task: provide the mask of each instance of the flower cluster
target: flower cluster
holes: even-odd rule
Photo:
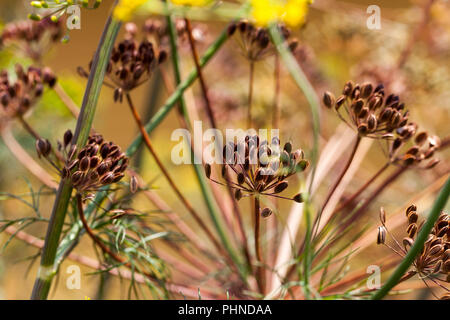
[[[44,85],[47,85],[52,88],[56,82],[56,78],[52,71],[48,68],[41,69],[36,67],[31,66],[25,71],[21,65],[17,64],[15,68],[16,78],[15,82],[11,82],[7,71],[3,70],[0,74],[0,103],[3,109],[3,114],[10,119],[17,117],[23,117],[32,107],[42,95],[44,91]]]
[[[233,35],[237,30],[239,35],[237,42],[243,54],[249,61],[257,61],[265,58],[275,53],[276,49],[272,43],[271,44],[268,28],[258,27],[247,21],[240,21],[240,22],[231,24],[228,30],[229,35]],[[284,25],[278,25],[279,29],[284,38],[287,39],[290,37],[290,32]],[[298,44],[297,40],[293,40],[289,42],[289,46],[292,51],[296,48]]]
[[[429,280],[438,285],[449,293],[449,289],[444,286],[443,283],[450,283],[450,215],[442,211],[434,226],[422,250],[413,262],[414,270],[409,272],[405,277],[404,280],[413,276],[418,273],[424,281]],[[409,249],[413,244],[424,222],[418,223],[417,206],[411,205],[406,210],[406,216],[408,221],[408,225],[406,229],[408,236],[404,237],[401,244],[389,232],[386,226],[386,219],[384,210],[380,209],[380,219],[382,226],[379,227],[377,243],[385,245],[399,255],[403,257],[407,254]],[[386,232],[393,238],[396,248],[386,242]]]
[[[410,123],[403,127],[396,130],[398,135],[398,136],[389,143],[389,151],[388,149],[390,162],[396,164],[404,166],[412,166],[424,169],[430,169],[437,165],[440,161],[434,157],[436,151],[440,146],[441,142],[439,137],[430,134],[425,131],[417,132],[417,125],[414,123]]]
[[[272,23],[277,22],[281,22],[291,27],[297,27],[302,25],[305,21],[306,15],[308,11],[308,6],[313,2],[310,0],[251,0],[251,14],[255,22],[259,26],[266,27]]]
[[[105,81],[104,84],[114,89],[114,101],[122,101],[124,94],[134,89],[149,80],[155,68],[166,60],[167,56],[165,51],[156,52],[152,43],[146,40],[139,43],[132,37],[128,37],[113,48],[109,64],[107,69],[106,76],[112,83]],[[88,77],[88,73],[79,66],[78,71],[81,76]],[[92,63],[91,61],[90,68]]]
[[[0,38],[1,44],[5,46],[16,45],[23,49],[22,51],[33,60],[38,61],[47,50],[50,43],[59,41],[63,33],[63,25],[61,21],[53,21],[49,18],[45,18],[40,21],[31,21],[29,20],[12,23],[6,25]]]
[[[334,95],[329,92],[325,92],[323,99],[324,104],[327,108],[334,109],[340,118],[351,127],[355,128],[360,136],[364,136],[372,138],[377,138],[392,139],[394,131],[403,127],[408,123],[409,111],[404,111],[405,105],[400,101],[399,96],[392,94],[385,98],[384,86],[381,84],[376,87],[370,83],[365,83],[361,85],[348,81],[344,87],[342,95],[335,99]],[[345,114],[341,114],[342,106],[345,110]]]
[[[231,173],[236,178],[226,182],[235,190],[235,197],[238,201],[243,197],[265,195],[289,200],[293,200],[300,203],[303,199],[301,194],[297,194],[293,198],[289,198],[278,195],[288,187],[288,183],[286,179],[295,174],[303,171],[309,166],[309,162],[304,158],[304,152],[300,149],[293,151],[292,146],[289,142],[284,145],[284,149],[280,153],[279,142],[278,138],[272,139],[270,146],[266,140],[261,141],[258,135],[246,136],[244,140],[237,143],[230,142],[223,147],[223,156],[222,175],[225,179],[228,177],[227,168],[231,169]],[[205,171],[208,178],[214,182],[222,185],[226,184],[211,178],[211,164],[205,164]],[[271,210],[267,208],[262,210],[261,214],[265,217],[271,214]]]

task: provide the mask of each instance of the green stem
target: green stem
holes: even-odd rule
[[[109,17],[105,27],[98,47],[94,57],[92,67],[84,97],[74,136],[72,141],[80,148],[85,144],[88,138],[94,117],[99,96],[109,59],[111,51],[120,28],[121,23]],[[57,267],[55,264],[55,259],[65,217],[72,192],[72,187],[69,180],[63,179],[60,183],[52,211],[44,246],[42,253],[40,266],[38,272],[32,294],[31,299],[46,299],[48,295],[53,278],[57,271]]]
[[[402,277],[411,265],[416,257],[421,251],[435,223],[439,217],[441,212],[445,206],[450,194],[450,178],[449,178],[442,189],[435,202],[428,217],[426,222],[423,226],[412,246],[403,260],[382,288],[373,294],[372,299],[377,300],[381,299],[386,296],[393,287],[398,284]]]

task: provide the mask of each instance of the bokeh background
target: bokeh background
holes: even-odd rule
[[[299,39],[300,47],[296,56],[319,95],[325,90],[338,93],[349,78],[358,81],[386,73],[389,67],[395,64],[421,19],[423,6],[426,0],[376,1],[344,1],[316,0],[309,14],[306,26],[292,35]],[[430,13],[430,22],[415,44],[405,65],[395,77],[394,84],[420,127],[443,138],[450,136],[450,75],[450,9],[448,1],[434,1]],[[87,67],[99,41],[112,1],[104,0],[99,10],[82,10],[81,30],[71,30],[68,44],[56,44],[42,62],[54,70],[61,84],[75,102],[80,105],[86,83],[76,72],[77,66]],[[248,64],[237,51],[231,40],[204,70],[221,128],[237,128],[245,126],[248,73]],[[5,250],[0,252],[0,299],[27,299],[30,295],[38,263],[30,264],[30,257],[36,255],[37,250],[14,239]],[[281,138],[307,150],[311,147],[312,134],[310,114],[304,97],[283,69],[281,105]],[[449,172],[449,151],[443,151],[438,155],[442,162],[433,171],[409,171],[385,191],[372,206],[373,213],[364,218],[376,228],[377,208],[381,205],[391,212],[407,205],[407,201]],[[113,103],[112,91],[105,87],[102,91],[94,123],[96,130],[125,149],[137,134],[137,129],[126,105]],[[171,147],[177,143],[170,140],[170,133],[181,125],[173,111],[151,135],[160,155],[188,198],[201,212],[205,210],[192,169],[173,165],[170,159]],[[66,261],[63,265],[51,297],[61,299],[127,298],[127,285],[110,276],[104,290],[99,291],[100,276],[88,274],[93,271],[82,266],[82,290],[68,290],[65,285],[67,275],[64,270],[74,262]],[[49,90],[28,120],[42,136],[54,141],[61,138],[66,128],[75,128],[75,121],[55,94]],[[18,195],[28,192],[30,187],[38,190],[41,184],[22,167],[0,140],[0,191]],[[271,117],[270,108],[273,97],[273,58],[257,63],[254,89],[255,120],[261,125],[270,125]],[[153,184],[162,198],[176,210],[183,210],[156,168],[145,148],[135,160],[142,163],[142,177]],[[373,143],[348,190],[355,190],[383,164],[384,156],[377,143]],[[147,118],[160,107],[168,95],[163,85],[159,86],[154,105],[149,106],[151,82],[134,91],[133,96],[142,115]],[[24,19],[31,10],[27,1],[1,0],[0,5],[0,26],[10,22]],[[34,214],[29,208],[18,201],[4,197],[0,203],[0,216],[10,219]],[[220,22],[203,22],[195,25],[202,31],[199,40],[199,50],[204,50],[225,25]],[[369,265],[371,261],[388,253],[384,248],[372,246],[351,261],[351,268],[359,268]],[[373,3],[381,7],[382,30],[369,30],[366,26],[366,8]],[[323,128],[321,138],[324,143],[341,123],[332,113],[322,109]],[[0,55],[0,68],[13,70],[15,63],[31,63],[9,50],[1,50]],[[34,141],[17,125],[13,130],[15,138],[35,157]],[[187,104],[194,107],[203,104],[195,84],[186,94]],[[77,249],[78,253],[88,256],[94,256],[90,239],[84,239]],[[40,211],[47,218],[51,212],[52,198],[43,196],[40,202]],[[45,237],[45,224],[36,224],[25,231],[41,238]],[[183,75],[187,74],[193,67],[189,51],[184,52],[182,61]],[[429,291],[421,289],[401,297],[414,298],[430,298]],[[419,208],[428,209],[433,199],[433,192],[419,200]],[[150,212],[153,206],[143,199],[137,198],[134,205]],[[280,217],[289,212],[289,204],[280,204]],[[4,245],[9,236],[0,233],[0,245]],[[135,22],[141,26],[146,17],[139,17]],[[156,75],[153,81],[162,81]]]

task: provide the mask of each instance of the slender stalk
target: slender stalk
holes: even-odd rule
[[[26,131],[37,140],[38,140],[41,138],[39,134],[34,130],[22,116],[19,116],[18,118],[21,124]]]
[[[346,163],[342,171],[334,184],[330,189],[326,198],[313,225],[313,238],[314,238],[319,228],[322,214],[328,203],[347,172],[353,160],[361,140],[361,137],[358,135],[356,139],[355,143],[349,158]]]
[[[255,62],[252,60],[250,60],[249,67],[249,80],[248,95],[248,99],[247,120],[247,127],[248,129],[252,128],[253,124],[252,113],[252,108],[253,92],[254,74]]]
[[[72,141],[80,148],[85,144],[88,138],[92,124],[99,96],[112,48],[120,28],[121,22],[114,20],[110,15],[105,27],[98,47],[94,57],[92,67],[84,97],[74,136]],[[55,259],[62,229],[67,209],[71,197],[72,187],[69,180],[63,179],[60,183],[54,204],[48,228],[44,247],[42,253],[40,267],[36,279],[31,298],[34,299],[46,299],[48,295],[53,278],[57,271],[55,264]]]
[[[260,228],[261,230],[260,222],[261,218],[260,211],[260,200],[258,196],[254,196],[254,217],[255,221],[254,226],[254,236],[255,254],[257,259],[256,276],[258,287],[260,292],[264,295],[265,285],[265,273],[264,269],[263,260],[260,244]]]
[[[159,158],[142,123],[140,116],[133,104],[130,94],[126,92],[126,98],[131,111],[138,127],[144,139],[145,144],[152,155],[161,171],[165,177],[169,184],[176,194],[177,196],[190,213],[195,220],[202,229],[203,230],[219,252],[223,253],[223,249],[215,238],[202,219],[195,210],[189,202],[183,195],[176,185],[172,178],[171,178],[164,165]]]
[[[195,41],[192,34],[192,27],[189,19],[185,18],[185,23],[191,50],[193,57],[198,76],[198,79],[200,83],[208,117],[210,121],[213,128],[217,128],[217,126],[212,108],[210,100],[208,96],[208,92],[202,69],[200,65],[198,53],[195,46]]]
[[[370,179],[362,186],[356,192],[337,208],[334,210],[333,215],[337,213],[346,208],[349,204],[353,203],[355,199],[359,197],[359,195],[367,189],[389,166],[390,164],[388,161],[384,166],[379,169],[379,171],[373,175],[371,179]]]
[[[427,220],[421,229],[413,245],[409,250],[404,259],[381,289],[376,292],[371,298],[375,300],[379,300],[386,296],[393,287],[397,285],[413,262],[416,257],[421,251],[435,223],[439,217],[448,200],[450,193],[450,178],[449,178],[439,194],[428,216]]]

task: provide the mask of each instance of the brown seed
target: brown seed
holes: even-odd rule
[[[211,172],[211,165],[207,163],[205,165],[205,174],[208,179],[210,178]]]
[[[264,219],[265,218],[269,217],[273,213],[271,209],[267,207],[265,208],[261,211],[261,215]]]
[[[418,219],[418,216],[416,212],[412,211],[408,214],[408,222],[409,224],[416,223]]]
[[[285,190],[288,186],[288,182],[284,181],[280,183],[274,188],[274,192],[275,194],[280,193]]]
[[[234,192],[235,198],[238,202],[242,197],[242,191],[240,189],[236,189],[235,194]]]
[[[361,86],[361,96],[362,98],[366,98],[370,96],[372,94],[373,88],[372,84],[368,83],[366,83]]]
[[[408,248],[406,247],[410,247],[412,246],[414,242],[413,239],[409,238],[410,237],[405,237],[403,240],[403,244],[406,250]]]
[[[413,223],[408,225],[407,232],[410,238],[414,238],[415,234],[416,234],[417,230],[418,229],[417,224]]]
[[[377,244],[384,244],[386,239],[386,228],[383,226],[379,226],[378,229],[377,240]]]
[[[333,94],[331,92],[327,91],[324,94],[323,98],[323,102],[326,107],[330,109],[335,106],[335,98]]]
[[[242,185],[245,181],[245,177],[243,173],[239,173],[237,176],[238,184]]]
[[[417,206],[413,204],[409,206],[406,210],[406,215],[408,218],[409,213],[413,211],[416,212],[417,210]]]
[[[298,203],[300,203],[304,202],[303,196],[302,193],[297,193],[299,194],[296,194],[293,198],[294,201]]]
[[[442,245],[438,244],[436,245],[434,245],[430,250],[429,254],[430,256],[434,256],[438,255],[442,253],[444,248]]]
[[[90,158],[87,156],[83,157],[80,161],[79,165],[79,169],[84,172],[88,170],[89,168],[90,162]]]

